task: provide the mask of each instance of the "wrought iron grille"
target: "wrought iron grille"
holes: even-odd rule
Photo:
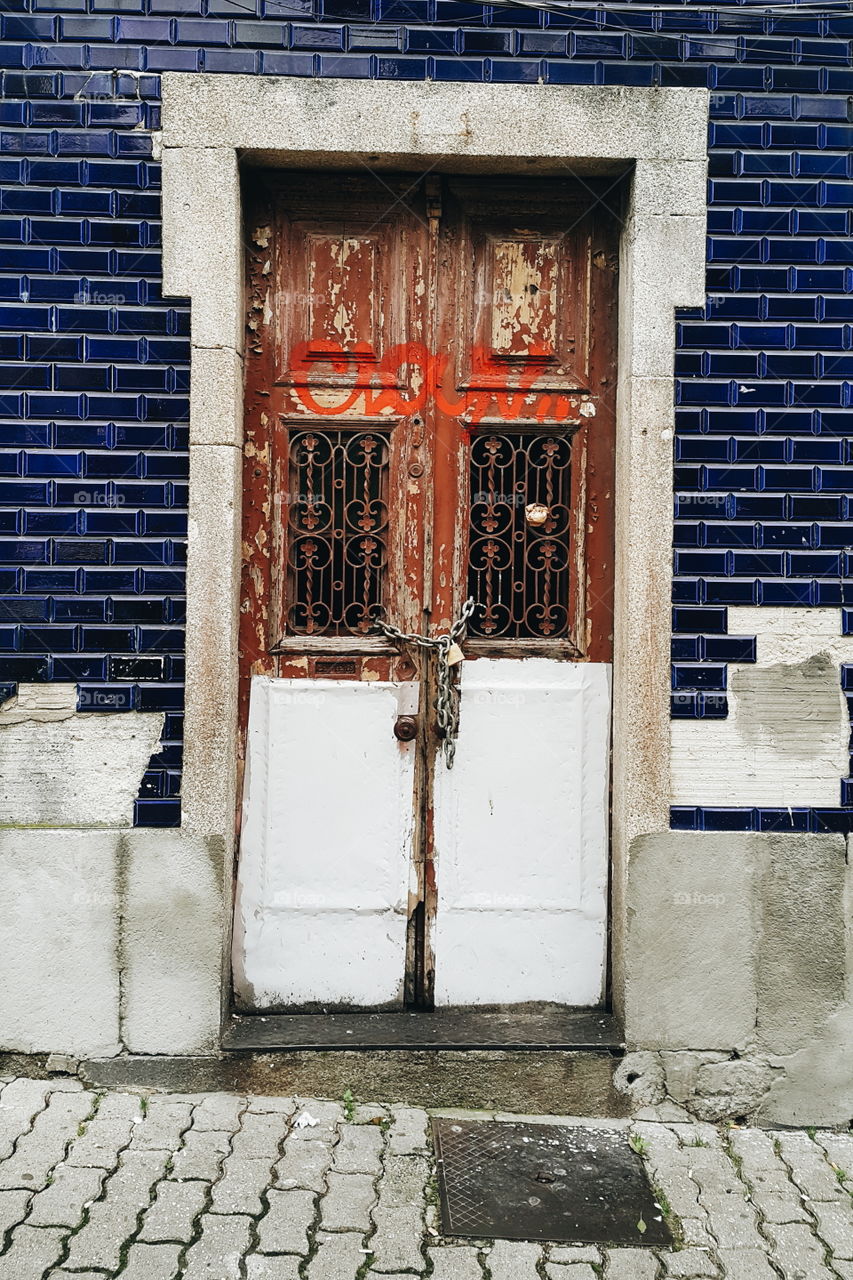
[[[287,624],[290,633],[320,635],[365,634],[370,628],[375,607],[382,604],[387,557],[389,443],[387,436],[377,431],[345,430],[320,431],[313,429],[291,433],[289,448],[288,567]]]
[[[469,623],[469,633],[488,638],[517,639],[529,638],[550,639],[567,635],[569,628],[571,442],[566,436],[538,431],[483,433],[474,437],[470,452],[470,521],[468,563],[468,593],[482,606]]]

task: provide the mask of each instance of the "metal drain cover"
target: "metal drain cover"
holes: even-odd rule
[[[631,1149],[626,1130],[492,1121],[483,1122],[433,1118],[432,1128],[437,1160],[443,1234],[447,1236],[647,1246],[672,1244],[672,1236],[654,1197],[639,1156]]]

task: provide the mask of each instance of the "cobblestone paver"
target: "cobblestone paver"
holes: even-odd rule
[[[189,1250],[186,1256],[186,1266],[182,1273],[185,1280],[240,1280],[241,1260],[249,1251],[253,1221],[249,1216],[204,1214],[201,1219],[201,1237]]]
[[[342,1105],[313,1099],[208,1095],[96,1093],[72,1079],[41,1081],[14,1079],[0,1085],[0,1280],[366,1280],[714,1280],[853,1280],[853,1134],[728,1128],[696,1122],[675,1106],[648,1111],[630,1125],[663,1212],[669,1214],[677,1242],[673,1249],[599,1247],[587,1244],[446,1240],[441,1237],[426,1113],[408,1106]]]
[[[349,1233],[330,1236],[320,1236],[318,1240],[318,1248],[309,1265],[308,1274],[311,1280],[352,1280],[364,1266],[367,1260],[368,1253],[363,1244],[362,1234]]]
[[[271,1190],[268,1194],[268,1211],[259,1219],[259,1249],[260,1253],[281,1254],[287,1253],[305,1255],[309,1252],[308,1232],[315,1219],[315,1196],[310,1191],[294,1190]]]
[[[487,1254],[487,1263],[493,1280],[535,1280],[539,1274],[538,1266],[543,1256],[543,1249],[538,1245],[524,1243],[497,1241]]]
[[[27,1219],[28,1225],[41,1227],[54,1226],[74,1227],[81,1221],[84,1210],[100,1196],[106,1173],[104,1169],[98,1168],[76,1167],[63,1164],[54,1167],[51,1184],[34,1196]]]
[[[246,1260],[246,1280],[301,1280],[299,1270],[301,1259],[295,1255],[286,1255],[270,1256],[253,1254],[248,1256]]]
[[[149,1206],[156,1183],[164,1176],[167,1158],[164,1152],[124,1152],[117,1170],[106,1181],[103,1199],[96,1201],[88,1211],[88,1218],[83,1229],[72,1237],[67,1262],[70,1269],[100,1269],[115,1272],[119,1267],[124,1243],[136,1235],[141,1214]]]
[[[40,1277],[59,1260],[62,1250],[63,1238],[62,1231],[52,1228],[31,1228],[25,1224],[17,1227],[12,1233],[10,1245],[0,1259],[0,1280],[21,1280]]]
[[[195,1220],[207,1205],[208,1185],[200,1181],[179,1182],[164,1180],[158,1184],[155,1199],[145,1214],[139,1240],[152,1243],[175,1241],[186,1243],[192,1239]]]
[[[51,1171],[63,1159],[75,1133],[91,1112],[95,1100],[92,1094],[81,1092],[51,1094],[48,1106],[36,1115],[31,1129],[22,1135],[11,1155],[0,1163],[0,1189],[24,1188],[33,1191],[41,1190],[47,1185]]]

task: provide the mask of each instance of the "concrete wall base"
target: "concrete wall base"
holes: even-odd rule
[[[761,1124],[848,1125],[853,1111],[853,935],[850,906],[853,881],[845,838],[839,835],[702,834],[667,831],[634,840],[629,861],[626,1039],[629,1052],[620,1068],[638,1104],[659,1101],[666,1093],[702,1120],[719,1121],[744,1117]]]
[[[696,1118],[707,1122],[776,1126],[849,1127],[853,1104],[853,1071],[850,1058],[853,1041],[853,1011],[848,1004],[829,1029],[826,1037],[800,1053],[781,1058],[758,1054],[744,1055],[691,1051],[658,1053],[643,1051],[626,1054],[617,1071],[617,1083],[630,1094],[630,1113],[668,1101],[679,1105]]]
[[[679,1121],[694,1117],[710,1123],[732,1122],[771,1127],[804,1126],[849,1129],[850,1073],[842,1065],[844,1056],[815,1056],[804,1063],[694,1051],[669,1052],[635,1051],[622,1057],[606,1051],[386,1050],[364,1052],[316,1050],[312,1051],[174,1056],[122,1054],[106,1058],[80,1060],[66,1055],[0,1053],[0,1074],[43,1079],[58,1075],[78,1076],[88,1087],[140,1091],[229,1091],[246,1094],[339,1097],[349,1088],[360,1101],[404,1104],[429,1108],[456,1107],[521,1114],[573,1115],[611,1119],[630,1117]],[[850,1032],[842,1052],[849,1054]]]
[[[110,1056],[126,1051],[149,1054],[212,1053],[218,1048],[221,1020],[222,966],[230,920],[222,896],[224,850],[220,839],[189,836],[180,830],[78,829],[0,828],[0,882],[3,886],[4,908],[0,921],[0,1048],[10,1052]]]
[[[853,1110],[853,933],[850,908],[852,880],[844,837],[660,832],[634,840],[629,865],[624,1059],[598,1052],[314,1052],[235,1055],[220,1051],[221,1008],[231,988],[224,967],[231,900],[221,892],[231,854],[218,839],[174,831],[0,828],[0,881],[4,886],[4,912],[0,922],[0,1053],[57,1055],[50,1059],[8,1058],[16,1070],[77,1070],[98,1084],[339,1093],[348,1088],[368,1099],[619,1116],[669,1099],[703,1120],[848,1126]]]

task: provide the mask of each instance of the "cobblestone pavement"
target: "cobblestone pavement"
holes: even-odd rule
[[[419,1276],[445,1280],[650,1280],[728,1277],[732,1280],[853,1280],[853,1134],[715,1127],[694,1121],[672,1104],[648,1110],[631,1123],[634,1145],[645,1159],[662,1208],[674,1216],[680,1247],[670,1251],[496,1242],[453,1242],[440,1239],[425,1112],[401,1106],[382,1107],[290,1098],[93,1092],[71,1078],[45,1081],[18,1078],[0,1081],[0,1280],[107,1280],[355,1280]]]

